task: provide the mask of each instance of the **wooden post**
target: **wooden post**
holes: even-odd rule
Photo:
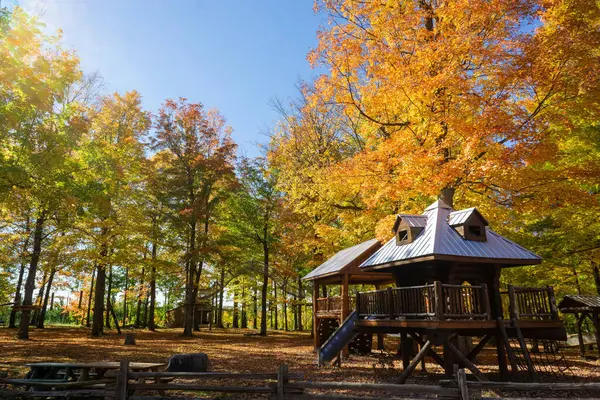
[[[581,329],[581,325],[583,321],[583,316],[581,319],[579,313],[574,313],[574,315],[576,319],[576,328],[579,344],[580,353],[581,357],[585,357],[585,346],[583,337]]]
[[[519,319],[519,311],[517,303],[516,298],[514,287],[513,285],[508,285],[509,301],[509,311],[511,319]]]
[[[592,321],[594,326],[594,330],[596,341],[596,349],[600,355],[600,323],[598,315],[598,313],[595,309],[591,311],[592,317]]]
[[[284,389],[285,385],[288,381],[287,374],[288,376],[288,369],[287,365],[283,364],[282,363],[279,367],[277,375],[277,397],[276,395],[277,400],[283,400],[284,398]]]
[[[435,281],[434,284],[435,311],[435,316],[437,320],[441,320],[443,319],[444,309],[444,303],[442,283],[439,281]]]
[[[388,287],[387,290],[387,295],[388,305],[387,303],[388,309],[389,319],[392,320],[394,319],[394,307],[392,287]]]
[[[482,288],[483,302],[484,307],[484,311],[486,312],[488,320],[492,320],[492,316],[490,302],[487,284],[483,283],[481,284]]]
[[[464,369],[459,369],[457,372],[457,378],[460,395],[461,400],[469,400],[469,395],[467,381],[466,374]]]
[[[129,361],[126,359],[122,359],[120,362],[119,372],[117,378],[117,382],[115,392],[115,400],[127,400],[128,394],[127,388],[128,380]]]
[[[319,290],[319,286],[316,281],[313,281],[313,336],[314,348],[315,350],[319,348],[319,342],[318,325],[317,310],[317,306]]]
[[[401,332],[401,344],[400,342],[401,347],[403,367],[406,371],[410,363],[410,358],[412,350],[411,346],[409,346],[408,337],[406,332]]]
[[[342,278],[341,293],[342,300],[341,303],[340,326],[350,313],[349,310],[349,275],[346,271]],[[349,357],[349,348],[346,344],[342,350],[342,357]]]
[[[362,312],[361,307],[360,292],[357,292],[356,297],[356,311],[358,316],[360,316]]]

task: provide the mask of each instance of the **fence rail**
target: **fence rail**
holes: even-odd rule
[[[0,389],[0,398],[10,399],[43,397],[52,398],[64,398],[101,397],[114,400],[147,400],[206,399],[206,397],[176,396],[167,392],[180,391],[243,394],[244,398],[262,396],[277,400],[292,399],[354,399],[389,400],[391,396],[403,396],[398,398],[413,398],[425,395],[448,399],[482,399],[481,390],[502,391],[503,398],[533,399],[534,397],[523,397],[523,392],[530,392],[536,394],[542,391],[561,391],[568,392],[564,398],[573,398],[573,395],[583,392],[590,398],[590,394],[600,395],[600,383],[531,383],[467,381],[465,370],[455,366],[455,373],[453,379],[443,380],[436,385],[336,382],[305,381],[301,374],[290,374],[286,365],[281,365],[276,373],[234,373],[218,372],[214,373],[148,372],[130,372],[128,360],[122,360],[118,371],[112,375],[113,382],[102,389],[37,390],[21,391]],[[211,385],[193,382],[179,383],[162,380],[181,378],[211,381]],[[261,381],[261,386],[240,385],[243,380]],[[221,384],[212,382],[230,379],[234,384]],[[145,379],[153,379],[155,383],[146,383]],[[506,394],[515,391],[515,398]],[[0,380],[0,384],[7,384],[6,380]],[[338,391],[346,391],[345,395],[340,395]]]

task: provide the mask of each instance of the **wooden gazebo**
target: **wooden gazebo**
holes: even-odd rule
[[[404,371],[397,381],[403,383],[424,357],[429,356],[444,368],[447,375],[452,375],[454,364],[459,364],[469,369],[480,380],[487,380],[474,363],[475,357],[492,338],[495,343],[501,377],[508,378],[508,363],[515,374],[519,365],[526,365],[532,380],[538,379],[525,339],[566,340],[566,333],[563,322],[559,318],[552,287],[530,288],[511,286],[506,291],[500,288],[501,271],[505,268],[541,264],[541,257],[492,231],[483,215],[475,207],[456,211],[439,199],[424,210],[422,215],[398,214],[393,230],[394,237],[378,249],[367,244],[358,245],[362,251],[354,251],[356,247],[344,250],[351,253],[352,266],[336,260],[346,258],[339,254],[327,261],[336,264],[331,273],[324,273],[318,269],[304,279],[315,279],[315,328],[325,303],[332,300],[317,297],[319,286],[331,280],[345,287],[350,283],[352,275],[345,275],[344,267],[361,277],[361,283],[366,277],[373,282],[385,282],[392,278],[397,287],[356,293],[356,316],[352,331],[371,334],[400,333]],[[459,347],[458,336],[482,338],[471,351]],[[511,338],[519,344],[520,352],[512,351]],[[412,358],[414,341],[420,345],[420,351]],[[437,354],[432,346],[442,346],[443,354]],[[366,256],[366,260],[358,267],[359,260]],[[347,289],[343,289],[342,294],[347,296]],[[385,274],[378,280],[376,274]]]
[[[582,325],[587,318],[592,322],[596,341],[596,349],[600,356],[600,296],[582,295],[566,295],[558,306],[559,310],[563,313],[567,313],[574,314],[576,321],[576,326],[581,356],[585,357],[585,347],[582,330]]]
[[[380,241],[373,239],[367,241],[340,251],[308,274],[302,280],[313,281],[313,313],[314,345],[317,349],[327,340],[332,332],[355,308],[354,297],[349,294],[350,285],[370,284],[378,288],[380,285],[393,283],[392,273],[371,272],[363,271],[359,268],[360,264],[381,247]],[[327,286],[340,286],[340,296],[328,296]],[[346,347],[343,353],[347,354],[349,348]]]
[[[468,367],[478,379],[486,379],[473,363],[474,358],[489,340],[494,336],[501,375],[507,377],[507,355],[513,371],[517,371],[517,361],[509,341],[511,337],[519,340],[521,353],[532,378],[536,380],[536,373],[525,342],[525,338],[559,340],[566,340],[566,332],[558,314],[552,288],[527,288],[510,286],[506,292],[500,289],[501,269],[542,263],[540,257],[491,230],[486,220],[475,207],[457,211],[439,199],[424,210],[422,215],[398,215],[393,229],[394,237],[364,262],[360,267],[362,271],[392,273],[398,287],[384,291],[359,293],[356,301],[359,318],[354,327],[359,331],[400,333],[404,340],[408,335],[421,345],[421,351],[410,361],[408,348],[402,352],[405,369],[398,382],[403,382],[424,356],[429,355],[442,365],[448,375],[452,374],[453,364],[458,363]],[[457,349],[457,336],[483,337],[478,345],[467,354]],[[437,354],[430,348],[434,345],[443,346],[443,356]]]

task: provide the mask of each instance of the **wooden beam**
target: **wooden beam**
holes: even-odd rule
[[[474,359],[477,355],[484,347],[487,344],[491,337],[491,335],[485,335],[481,340],[469,353],[466,357],[471,361],[475,360]]]
[[[429,353],[427,355],[431,356],[438,364],[439,366],[443,368],[444,366],[444,362],[443,358],[436,353],[433,349],[430,349]],[[412,332],[407,333],[421,346],[421,349],[425,344],[423,340],[417,333],[413,332]]]
[[[506,350],[506,354],[510,363],[513,374],[517,374],[518,370],[516,359],[513,351],[512,350],[504,324],[503,318],[498,317],[497,320],[498,330],[500,333],[500,338],[497,337],[497,348],[504,347]],[[507,360],[503,359],[504,365],[506,365],[506,361]],[[499,359],[500,363],[500,350],[498,353]],[[502,352],[504,355],[504,350]]]
[[[449,341],[445,345],[454,355],[458,360],[462,363],[476,376],[478,380],[482,381],[486,381],[488,380],[482,372],[469,360]]]
[[[512,323],[516,330],[517,336],[521,349],[524,358],[527,365],[528,370],[533,382],[538,382],[538,378],[530,354],[528,350],[522,333],[520,328],[518,324],[518,320],[515,318],[513,318]]]
[[[412,372],[416,367],[420,361],[427,353],[431,347],[432,343],[428,340],[421,349],[419,353],[415,357],[407,368],[405,368],[401,375],[396,381],[396,383],[403,384]]]

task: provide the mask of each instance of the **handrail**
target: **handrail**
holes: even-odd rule
[[[476,285],[468,285],[446,284],[436,281],[436,283],[416,286],[399,287],[362,292],[357,295],[357,309],[359,316],[391,319],[404,318],[419,318],[443,320],[454,319],[491,319],[491,315],[488,290],[486,284]]]

